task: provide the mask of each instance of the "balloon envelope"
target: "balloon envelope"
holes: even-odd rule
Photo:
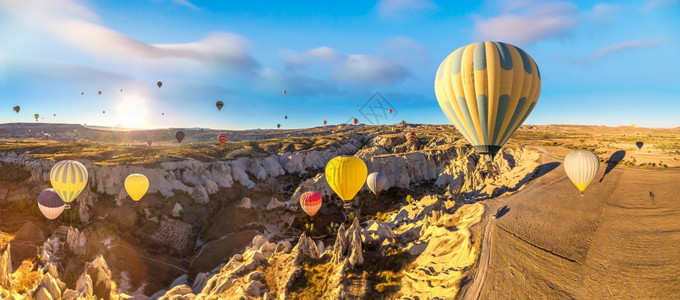
[[[326,125],[327,123],[326,119],[325,121],[324,119],[323,124]]]
[[[342,200],[350,202],[362,187],[367,176],[367,167],[363,160],[354,156],[337,156],[329,161],[325,168],[325,177],[329,185]]]
[[[181,131],[176,131],[175,136],[178,142],[181,143],[182,141],[185,137],[185,133],[184,132],[180,130]]]
[[[13,109],[16,113],[19,113],[20,110],[20,106],[14,106]]]
[[[102,91],[98,91],[98,94],[101,95],[102,93]]]
[[[393,111],[394,110],[390,108],[389,110],[388,108],[388,112],[391,114]]]
[[[406,136],[406,138],[409,143],[413,143],[417,138],[415,133],[413,132],[407,132],[405,136]]]
[[[275,125],[278,127],[276,128],[280,128],[281,125],[279,124]]]
[[[157,84],[158,88],[162,88],[161,87],[163,83],[160,81],[158,81]]]
[[[228,139],[227,134],[226,134],[223,133],[218,135],[218,140],[221,145],[224,145],[227,141]]]
[[[377,196],[387,185],[387,177],[381,173],[377,172],[373,172],[367,176],[367,178],[366,182],[369,189]]]
[[[130,174],[126,179],[124,183],[125,189],[128,194],[135,201],[139,201],[146,193],[149,187],[149,182],[146,176],[142,174]]]
[[[564,168],[566,173],[569,178],[583,194],[584,191],[595,177],[600,165],[598,158],[594,153],[587,151],[576,150],[569,153],[564,160]]]
[[[358,119],[356,118],[353,119],[353,123],[355,126],[358,122]]]
[[[312,217],[317,213],[320,208],[322,204],[322,198],[320,194],[313,191],[309,191],[302,194],[300,198],[300,204],[304,212],[311,217]]]
[[[64,211],[65,207],[65,203],[55,191],[54,188],[49,188],[42,191],[38,197],[38,205],[41,212],[47,219],[54,220]]]
[[[222,109],[224,105],[222,101],[218,101],[216,102],[216,106],[221,112],[221,108]]]
[[[88,176],[87,168],[79,162],[72,160],[65,160],[57,163],[53,166],[50,172],[50,179],[52,186],[63,201],[68,205],[79,195],[87,184]]]
[[[479,153],[494,156],[530,114],[538,100],[541,86],[541,77],[535,61],[525,52],[519,48],[505,43],[488,41],[469,44],[454,51],[439,65],[434,86],[439,105],[446,116]]]
[[[34,114],[34,118],[35,118],[37,122],[40,116],[38,115],[40,114]]]

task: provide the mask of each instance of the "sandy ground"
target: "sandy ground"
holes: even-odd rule
[[[474,278],[464,289],[460,296],[466,299],[601,299],[606,298],[671,299],[680,295],[680,247],[680,198],[680,169],[651,170],[647,169],[615,168],[605,175],[606,169],[604,164],[598,175],[588,188],[584,197],[580,197],[577,190],[565,175],[559,155],[543,155],[543,161],[548,172],[530,184],[528,188],[516,194],[484,202],[487,208],[482,224],[486,224],[481,253]],[[508,212],[495,220],[490,217],[502,206],[508,206]]]

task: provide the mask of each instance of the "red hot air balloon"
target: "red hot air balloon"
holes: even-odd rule
[[[101,95],[102,93],[102,91],[98,91],[98,94]]]
[[[413,143],[416,139],[416,134],[413,132],[408,132],[407,134],[406,132],[406,137],[409,143]]]
[[[353,123],[355,126],[358,122],[358,119],[356,118],[353,119]]]
[[[225,145],[225,143],[226,143],[228,139],[227,134],[222,133],[218,135],[218,140],[221,145]]]
[[[388,112],[391,114],[393,111],[394,110],[390,108],[389,110],[388,108]]]
[[[300,198],[300,204],[304,212],[311,217],[312,217],[317,213],[320,208],[322,204],[322,198],[320,194],[313,191],[309,191],[302,194]]]

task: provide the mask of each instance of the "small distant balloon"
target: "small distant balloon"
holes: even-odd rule
[[[162,88],[161,87],[163,83],[160,81],[158,81],[157,84],[158,88]]]
[[[327,121],[325,120],[323,120],[323,124],[326,125],[327,123]]]
[[[285,117],[284,115],[284,119],[287,119],[288,118],[287,114]]]
[[[81,95],[84,95],[84,92],[81,92]]]
[[[334,134],[337,132],[334,130],[333,129],[331,133]]]
[[[123,89],[120,89],[120,92],[123,92]]]
[[[222,101],[217,101],[216,103],[216,107],[217,107],[220,112],[221,110],[222,109],[224,105]]]
[[[56,114],[54,114],[52,115],[56,117]]]
[[[164,115],[164,113],[161,114]]]
[[[98,94],[101,95],[102,93],[102,91],[98,91]]]
[[[40,114],[34,114],[34,118],[35,118],[37,122],[40,116],[38,115]]]
[[[181,143],[182,141],[185,137],[185,133],[184,132],[180,130],[181,131],[176,131],[175,136],[178,142]]]
[[[390,115],[393,111],[394,110],[390,108],[389,110],[388,108],[388,113],[390,113]]]
[[[275,125],[278,127],[276,128],[280,128],[281,125],[279,124]]]
[[[352,122],[353,122],[354,126],[355,125],[358,123],[358,119],[356,118],[354,118]]]
[[[15,106],[14,105],[13,110],[18,114],[20,110],[20,106]]]
[[[222,133],[218,135],[218,140],[221,145],[225,145],[225,143],[226,143],[228,139],[227,134],[223,133]]]
[[[148,140],[147,142],[148,146],[151,146],[152,144],[152,140]]]
[[[102,112],[104,115],[106,113],[104,109]]]
[[[287,95],[287,91],[285,89],[282,93],[283,95]]]

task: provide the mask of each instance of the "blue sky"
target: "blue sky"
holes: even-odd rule
[[[34,122],[33,114],[44,116],[39,122],[82,123],[107,126],[119,125],[142,128],[191,127],[230,128],[272,128],[279,122],[284,129],[317,126],[325,119],[331,124],[342,123],[353,117],[368,123],[358,109],[376,92],[380,92],[396,112],[379,120],[382,124],[399,122],[449,124],[438,105],[433,90],[434,75],[440,62],[456,48],[481,40],[499,40],[519,46],[534,58],[542,72],[542,89],[538,104],[525,124],[558,124],[635,125],[649,127],[680,127],[680,6],[677,0],[603,1],[507,1],[503,0],[473,1],[393,0],[325,2],[291,1],[220,1],[162,0],[148,1],[0,0],[0,89],[0,122]],[[225,103],[221,112],[214,107],[217,99]],[[12,111],[13,105],[22,106],[19,115]]]

